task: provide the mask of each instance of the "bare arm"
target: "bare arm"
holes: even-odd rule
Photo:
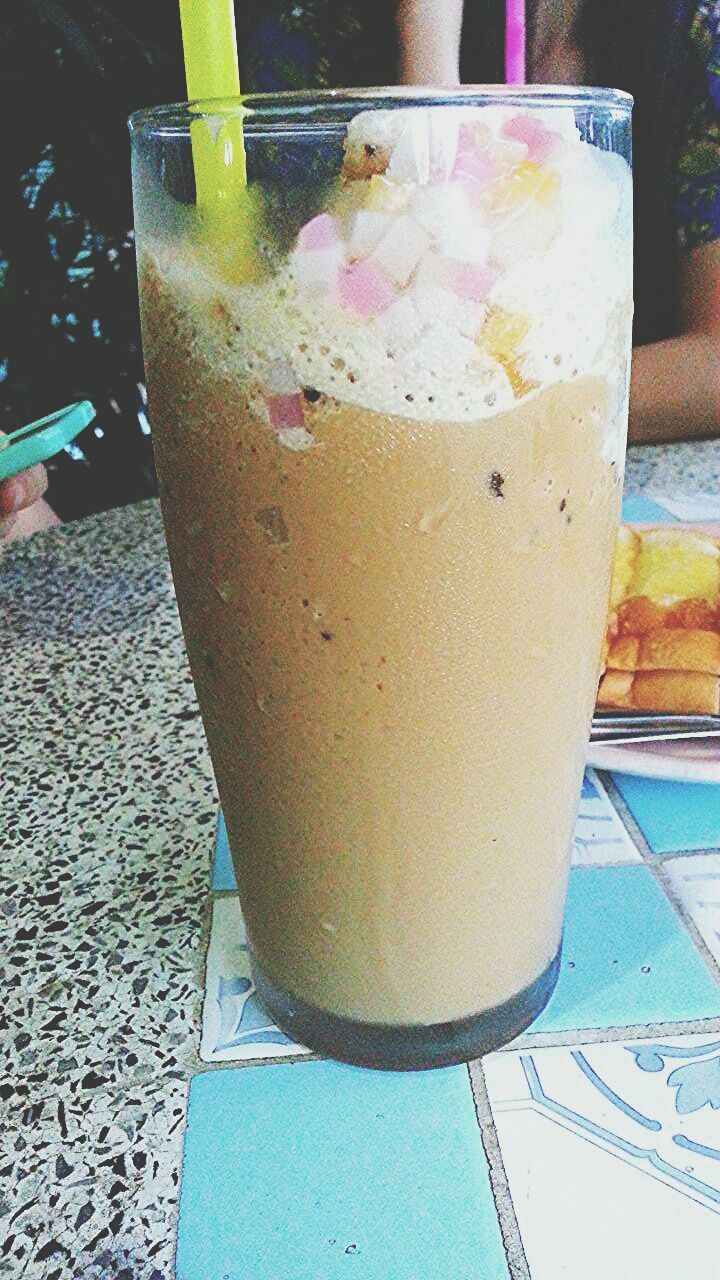
[[[452,86],[459,84],[459,60],[463,5],[463,0],[400,0],[396,14],[398,38],[398,82],[404,84]]]
[[[679,337],[635,349],[632,363],[629,440],[633,443],[668,441],[720,435],[720,240],[693,249],[683,260],[681,270],[682,311],[682,333]]]

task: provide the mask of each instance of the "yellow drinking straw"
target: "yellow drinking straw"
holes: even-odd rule
[[[228,278],[240,282],[256,277],[258,265],[252,242],[251,221],[252,202],[247,187],[247,175],[241,111],[235,116],[226,116],[217,130],[209,119],[195,121],[190,127],[198,209],[211,246],[217,253],[217,268]],[[188,99],[192,101],[219,98],[238,98],[240,86],[233,0],[179,0]]]

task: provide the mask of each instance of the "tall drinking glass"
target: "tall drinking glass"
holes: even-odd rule
[[[404,1069],[471,1058],[510,1039],[544,1008],[557,979],[569,856],[600,658],[623,470],[631,328],[630,98],[609,90],[487,88],[438,93],[398,90],[282,95],[167,107],[137,114],[131,122],[140,291],[150,410],[167,538],[184,633],[229,834],[258,993],[280,1025],[311,1048],[356,1062]]]

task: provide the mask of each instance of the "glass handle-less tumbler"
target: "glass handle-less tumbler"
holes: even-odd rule
[[[612,91],[532,88],[280,95],[144,111],[131,119],[141,308],[151,416],[167,536],[182,623],[229,834],[259,994],[282,1028],[315,1050],[369,1065],[411,1069],[471,1058],[512,1038],[542,1010],[556,982],[570,848],[600,659],[623,469],[631,327],[630,98]]]

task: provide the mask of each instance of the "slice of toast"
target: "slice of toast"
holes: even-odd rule
[[[650,671],[642,672],[607,670],[601,678],[597,706],[642,712],[659,712],[689,714],[720,714],[720,680],[717,676],[700,672],[672,671]]]
[[[606,667],[622,671],[682,671],[706,673],[720,675],[720,636],[717,632],[695,629],[654,628],[643,635],[623,635],[609,644]]]
[[[620,527],[611,587],[611,604],[603,654],[604,671],[598,693],[597,706],[649,711],[691,713],[718,713],[720,693],[720,538],[708,530],[691,526],[667,526],[645,529]]]

